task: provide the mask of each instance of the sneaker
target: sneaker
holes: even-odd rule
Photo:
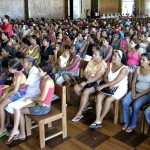
[[[125,131],[128,133],[130,133],[134,130],[132,128],[128,127],[127,127]]]
[[[124,131],[128,128],[127,127],[125,124],[122,128],[123,132]]]

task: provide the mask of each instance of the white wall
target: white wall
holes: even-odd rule
[[[145,0],[145,13],[148,13],[149,17],[150,15],[150,0]]]
[[[23,19],[25,18],[24,7],[24,0],[0,0],[0,17],[3,17],[5,15],[9,15],[10,17],[10,19],[14,19],[18,18],[19,19]]]

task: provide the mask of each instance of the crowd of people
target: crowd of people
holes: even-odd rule
[[[3,18],[3,23],[0,27],[1,36],[0,37],[0,51],[1,53],[0,60],[0,137],[8,135],[9,137],[5,144],[9,144],[14,140],[23,140],[26,138],[25,129],[25,123],[24,114],[39,115],[43,115],[49,113],[51,109],[51,104],[55,87],[55,83],[63,85],[62,84],[74,85],[74,90],[77,95],[81,97],[79,109],[72,121],[77,122],[84,118],[83,111],[87,111],[89,107],[89,96],[94,93],[96,93],[96,119],[89,127],[94,129],[102,127],[103,120],[110,109],[112,102],[123,98],[122,102],[124,121],[124,126],[121,128],[127,132],[132,132],[136,125],[140,109],[144,106],[150,104],[150,23],[150,19],[139,21],[134,18],[121,18],[103,20],[77,19],[79,20],[59,19],[53,19],[51,20],[43,18],[30,19],[26,21],[17,19],[11,20],[6,14]],[[81,60],[89,61],[84,71],[83,79],[79,77],[79,67]],[[36,106],[30,106],[18,107],[17,104],[21,102],[31,102],[35,102]],[[145,116],[149,124],[150,122],[150,105],[145,111]],[[11,118],[14,120],[13,129],[8,133],[7,128],[9,126]],[[9,112],[11,106],[14,110]]]

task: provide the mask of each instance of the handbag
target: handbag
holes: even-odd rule
[[[86,88],[90,88],[94,86],[97,82],[90,82],[92,83],[88,83],[83,87]],[[82,83],[83,82],[87,81],[87,79],[78,77],[77,80],[78,84]]]
[[[107,88],[103,88],[103,89],[99,91],[102,92],[104,94],[112,96],[110,95],[114,95],[115,91],[119,88],[117,87],[116,87],[112,89],[108,88],[110,87],[105,87]]]

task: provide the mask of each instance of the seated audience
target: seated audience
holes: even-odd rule
[[[90,94],[95,93],[97,87],[99,82],[101,81],[104,73],[105,73],[107,66],[107,65],[103,59],[102,58],[103,53],[98,46],[95,49],[94,53],[93,51],[93,57],[89,62],[86,67],[84,71],[84,78],[79,79],[78,84],[77,83],[74,87],[75,93],[79,96],[81,96],[80,104],[79,109],[76,115],[72,120],[73,122],[77,122],[81,120],[80,119],[84,117],[82,114],[83,109],[87,106]]]
[[[1,137],[6,134],[7,131],[5,127],[5,107],[10,103],[15,101],[19,99],[24,95],[25,95],[26,89],[27,88],[20,88],[20,85],[24,84],[26,81],[26,77],[23,72],[23,67],[22,63],[18,60],[17,59],[13,59],[11,60],[10,60],[8,64],[9,70],[10,72],[14,74],[14,80],[12,84],[5,92],[7,93],[5,97],[2,100],[1,98],[0,111],[1,126],[0,131],[0,137]]]
[[[31,99],[36,105],[35,107],[30,107],[19,109],[15,109],[14,116],[14,125],[13,130],[12,130],[8,139],[6,142],[6,144],[10,144],[13,140],[24,140],[26,139],[25,128],[25,121],[24,114],[39,115],[44,115],[50,112],[51,108],[51,104],[52,98],[54,91],[54,83],[53,79],[52,66],[47,63],[48,62],[44,62],[40,64],[38,69],[39,71],[39,75],[41,78],[40,85],[40,89],[41,91],[39,96],[37,97],[31,97],[28,99],[23,100],[26,101],[27,101]],[[19,128],[20,125],[20,130]]]
[[[141,107],[149,103],[150,103],[150,93],[149,95],[150,89],[150,53],[145,53],[141,55],[141,64],[136,70],[134,74],[132,85],[132,90],[124,97],[123,102],[123,109],[124,121],[124,125],[122,129],[126,131],[127,132],[132,132],[133,129],[136,128],[136,124],[138,117],[139,112]],[[132,108],[132,112],[130,115],[130,106]]]
[[[106,71],[104,77],[104,84],[99,83],[101,84],[97,87],[97,91],[99,91],[96,102],[96,120],[90,126],[90,128],[94,128],[95,129],[101,127],[102,127],[102,123],[104,118],[110,109],[112,102],[116,101],[114,100],[120,100],[127,92],[128,86],[127,78],[128,72],[127,67],[123,64],[124,62],[123,54],[121,50],[116,50],[114,53],[114,55],[112,61]],[[103,106],[103,101],[105,101],[104,104]]]

